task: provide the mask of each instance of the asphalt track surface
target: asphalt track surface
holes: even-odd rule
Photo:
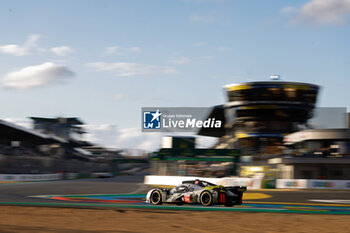
[[[122,176],[104,179],[92,179],[70,180],[47,182],[38,182],[10,183],[0,184],[0,205],[20,205],[62,207],[93,208],[136,208],[159,209],[175,210],[218,211],[274,212],[283,213],[304,213],[327,214],[350,214],[350,204],[346,204],[350,199],[350,191],[332,190],[297,190],[299,191],[287,190],[280,191],[272,190],[251,190],[245,193],[243,205],[230,208],[218,206],[208,207],[204,207],[200,205],[186,205],[182,206],[170,205],[154,206],[144,202],[145,194],[151,188],[143,185],[144,174],[140,174],[133,176]],[[323,202],[315,202],[310,200],[323,200]],[[339,199],[338,203],[331,203]]]

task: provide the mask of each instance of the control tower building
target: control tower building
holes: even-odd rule
[[[319,86],[313,84],[293,82],[271,81],[265,82],[251,82],[235,84],[231,84],[224,86],[225,93],[227,98],[226,104],[214,107],[212,112],[208,117],[225,116],[225,125],[220,132],[213,133],[203,128],[197,133],[200,135],[219,137],[219,141],[215,148],[238,148],[242,150],[242,155],[251,155],[255,158],[262,158],[275,155],[282,154],[283,146],[283,139],[285,135],[301,130],[309,128],[307,122],[313,115],[319,89]]]

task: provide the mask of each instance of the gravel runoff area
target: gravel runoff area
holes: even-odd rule
[[[350,215],[295,214],[231,212],[191,211],[142,210],[136,209],[88,209],[66,208],[36,207],[8,206],[0,206],[0,233],[11,233],[18,232],[35,233],[44,232],[65,233],[69,232],[84,233],[123,232],[123,233],[140,232],[234,232],[303,232],[307,233],[312,232],[349,232]]]

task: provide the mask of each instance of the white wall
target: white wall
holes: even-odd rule
[[[261,188],[262,179],[252,178],[234,178],[229,177],[223,178],[211,178],[201,177],[179,176],[162,176],[148,175],[150,176],[145,176],[144,184],[152,186],[176,186],[187,180],[193,180],[198,179],[207,181],[218,185],[227,186],[247,186],[248,189],[257,189]]]

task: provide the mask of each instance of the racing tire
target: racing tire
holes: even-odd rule
[[[213,199],[212,195],[209,191],[205,191],[201,193],[200,198],[200,203],[204,206],[211,206],[213,203]]]
[[[230,201],[226,201],[224,205],[226,206],[224,207],[233,207],[234,205],[234,203],[231,199]]]
[[[156,190],[152,192],[150,198],[150,202],[155,205],[161,205],[163,203],[162,200],[162,195],[160,191],[158,190]]]

